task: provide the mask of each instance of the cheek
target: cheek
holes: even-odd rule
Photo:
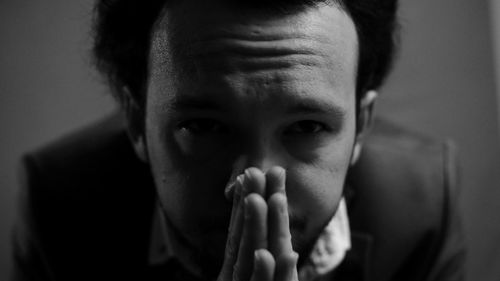
[[[287,178],[287,193],[291,210],[296,216],[306,218],[312,221],[318,220],[323,221],[333,214],[342,194],[346,171],[343,167],[338,169],[334,168],[320,167],[298,167],[288,171]]]
[[[231,156],[230,151],[234,150],[235,143],[234,138],[227,134],[216,134],[205,136],[194,136],[184,130],[174,130],[169,136],[165,137],[170,140],[168,149],[176,153],[176,158],[184,165],[193,167],[197,166],[202,167],[211,167],[220,165],[222,163],[229,163],[231,160]]]
[[[160,126],[151,126],[148,131],[147,139],[150,164],[160,201],[169,218],[178,228],[187,233],[199,232],[201,228],[212,227],[202,225],[206,220],[219,227],[227,221],[226,217],[230,211],[230,203],[224,198],[224,189],[229,178],[231,167],[229,159],[224,154],[218,153],[219,157],[206,157],[188,150],[181,149],[182,144],[174,135],[166,130],[162,131]]]
[[[292,216],[303,221],[298,223],[306,228],[306,232],[314,232],[325,225],[334,213],[342,195],[345,179],[349,165],[352,148],[352,141],[347,141],[341,145],[331,146],[325,149],[322,153],[322,157],[313,163],[304,163],[289,167],[287,173],[287,192]]]

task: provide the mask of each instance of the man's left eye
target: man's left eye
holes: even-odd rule
[[[285,129],[284,134],[289,136],[292,135],[310,135],[319,133],[325,131],[327,131],[327,127],[323,124],[319,122],[311,120],[301,120],[303,121],[298,121],[294,123],[287,128]]]

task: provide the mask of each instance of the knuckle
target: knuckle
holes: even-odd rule
[[[232,257],[234,256],[236,252],[236,248],[233,243],[230,243],[234,241],[229,241],[229,242],[226,248],[226,257]]]
[[[240,280],[239,275],[239,273],[240,267],[238,263],[237,263],[233,265],[233,276],[232,280],[234,281],[238,281]]]

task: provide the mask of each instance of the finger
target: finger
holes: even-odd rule
[[[275,261],[271,253],[264,249],[260,249],[255,251],[254,258],[254,267],[251,279],[251,281],[274,281],[275,265]]]
[[[273,194],[277,192],[285,192],[285,188],[286,174],[285,170],[281,167],[279,166],[275,166],[273,167],[267,171],[266,176],[266,197],[264,198],[268,198]]]
[[[260,169],[252,167],[245,169],[244,190],[246,194],[255,193],[260,195],[264,197],[265,195],[265,182],[266,178],[264,174]]]
[[[229,228],[229,232],[230,232],[235,229],[234,226],[233,226],[239,217],[238,215],[237,217],[238,212],[242,213],[241,198],[242,198],[243,188],[243,183],[244,177],[243,175],[239,175],[236,179],[231,189],[232,190],[231,195],[232,193],[232,208],[230,221]]]
[[[237,178],[237,176],[235,180],[228,183],[224,190],[224,194],[225,198],[229,201],[233,199],[234,198],[234,194]]]
[[[293,252],[292,254],[288,255],[284,255],[277,258],[276,263],[275,273],[275,277],[274,281],[298,281],[297,267],[298,257],[297,253]]]
[[[243,183],[243,175],[237,176],[237,178],[232,189],[234,190],[233,195],[233,200],[231,217],[229,226],[228,231],[228,235],[225,249],[224,260],[219,280],[228,280],[232,279],[233,271],[233,267],[236,261],[243,225],[243,208],[241,203]]]
[[[244,218],[243,233],[242,233],[238,255],[233,274],[236,280],[248,280],[251,275],[253,267],[254,253],[256,249],[267,248],[267,205],[262,196],[255,193],[247,195],[244,201]]]
[[[269,248],[274,257],[287,256],[293,253],[289,223],[288,205],[285,193],[274,193],[268,200],[268,221],[269,233],[268,231]]]
[[[234,187],[236,181],[239,176],[243,176],[242,173],[244,169],[246,162],[246,158],[247,157],[243,156],[237,159],[233,165],[229,179],[225,189],[224,194],[227,200],[230,201],[233,199]]]

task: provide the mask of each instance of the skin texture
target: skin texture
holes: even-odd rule
[[[199,258],[200,266],[210,275],[218,275],[220,280],[291,280],[296,274],[297,253],[304,255],[334,213],[340,200],[356,137],[355,86],[357,66],[357,37],[353,21],[337,6],[325,4],[285,14],[242,11],[237,8],[227,8],[223,3],[188,0],[164,10],[152,33],[144,128],[129,128],[138,156],[150,164],[161,204],[170,223],[181,236],[189,251]]]

